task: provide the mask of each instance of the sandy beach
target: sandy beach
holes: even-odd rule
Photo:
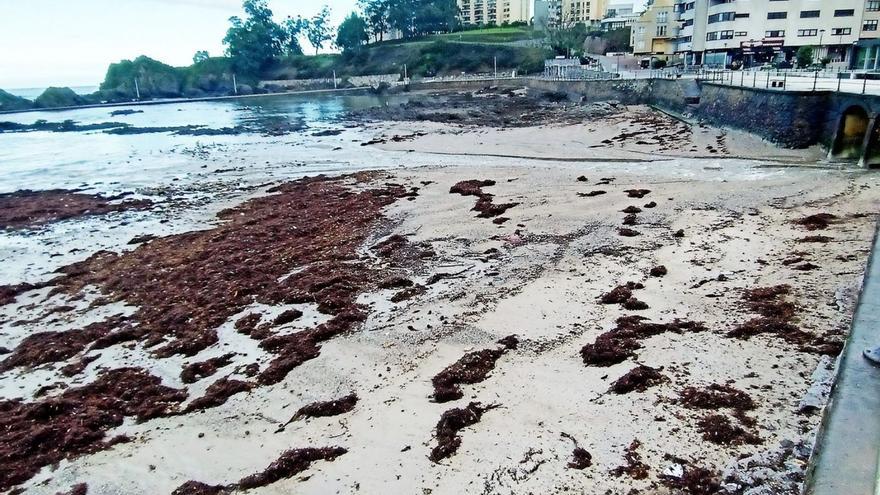
[[[83,251],[51,278],[16,281],[0,290],[0,432],[0,492],[35,494],[403,493],[442,494],[612,493],[621,494],[798,493],[857,298],[876,226],[880,181],[876,174],[823,163],[821,149],[785,150],[742,133],[684,122],[646,107],[587,105],[517,92],[488,91],[360,112],[318,144],[364,162],[388,156],[410,167],[256,184],[234,203],[204,207],[215,218],[191,230],[135,239],[125,251]],[[4,235],[27,235],[26,221],[14,224]],[[232,152],[217,151],[211,161],[234,160]]]

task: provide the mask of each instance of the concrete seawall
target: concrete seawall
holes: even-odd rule
[[[560,81],[526,78],[424,83],[411,85],[415,89],[471,89],[488,86],[528,87],[533,90],[545,92],[564,92],[572,99],[588,102],[615,100],[625,104],[646,104],[692,119],[752,133],[778,145],[789,148],[803,148],[819,144],[828,149],[830,158],[870,165],[880,163],[880,126],[877,122],[880,111],[880,97],[823,91],[817,92],[783,91],[760,88],[737,87],[685,79],[673,79]]]

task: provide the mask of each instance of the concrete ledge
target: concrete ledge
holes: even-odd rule
[[[838,374],[817,440],[804,492],[809,495],[874,495],[878,487],[878,462],[880,458],[880,368],[870,364],[862,355],[864,349],[880,346],[880,246],[876,234],[874,246],[848,341],[840,360]]]

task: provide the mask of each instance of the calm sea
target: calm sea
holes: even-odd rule
[[[47,88],[45,86],[40,88],[27,88],[7,89],[6,91],[13,95],[32,100],[41,95]],[[78,86],[70,88],[76,93],[82,95],[90,94],[98,90],[98,86]]]

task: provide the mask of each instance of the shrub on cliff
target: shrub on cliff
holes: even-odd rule
[[[50,108],[67,107],[83,105],[90,103],[87,99],[79,95],[69,88],[65,87],[50,87],[43,92],[40,96],[35,99],[34,106],[38,108]]]
[[[136,78],[141,98],[147,98],[178,97],[182,95],[182,76],[178,70],[172,67],[145,56],[141,56],[133,60],[126,60],[110,65],[104,80],[100,86],[101,92],[129,98],[135,98],[137,93],[135,83]]]
[[[0,111],[13,111],[26,110],[34,107],[34,103],[31,101],[11,94],[1,89],[0,90]]]

